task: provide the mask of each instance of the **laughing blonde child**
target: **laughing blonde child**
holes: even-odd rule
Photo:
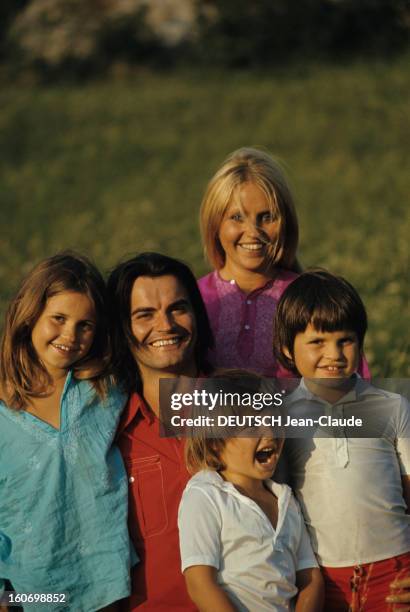
[[[319,612],[322,608],[322,581],[299,508],[288,486],[276,483],[271,479],[282,449],[283,438],[275,436],[273,430],[265,428],[240,433],[237,437],[207,438],[205,431],[186,440],[187,467],[194,475],[188,483],[181,500],[178,519],[182,565],[189,595],[201,612],[266,611],[282,612],[292,609],[296,598],[296,610],[307,612]],[[244,373],[238,381],[241,385],[248,375]]]

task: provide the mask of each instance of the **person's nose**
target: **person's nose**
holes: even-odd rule
[[[261,228],[258,225],[257,219],[252,217],[253,216],[248,216],[245,220],[245,229],[247,236],[251,237],[252,238],[259,238],[261,232]]]
[[[333,361],[337,361],[343,358],[343,350],[341,346],[336,342],[331,342],[326,345],[325,355],[328,359]]]
[[[172,330],[174,326],[174,322],[173,318],[172,313],[166,312],[159,312],[157,320],[158,330],[168,332]]]
[[[77,330],[75,325],[69,322],[66,322],[62,331],[62,337],[68,342],[73,343],[76,341],[77,337]]]

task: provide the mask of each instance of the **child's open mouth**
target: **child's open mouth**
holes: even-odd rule
[[[260,465],[266,469],[273,469],[276,464],[276,456],[274,456],[275,450],[274,446],[267,446],[260,449],[255,452],[255,459]]]

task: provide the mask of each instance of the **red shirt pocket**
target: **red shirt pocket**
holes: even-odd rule
[[[129,484],[129,528],[133,540],[139,540],[162,534],[166,531],[168,524],[168,518],[165,498],[163,472],[159,454],[153,456],[126,461]]]

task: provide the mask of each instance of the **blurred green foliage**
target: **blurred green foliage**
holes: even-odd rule
[[[3,0],[0,10],[0,49],[10,79],[22,68],[48,80],[77,77],[85,78],[108,71],[119,64],[158,67],[200,63],[205,66],[247,67],[280,65],[304,58],[325,58],[339,61],[347,58],[368,56],[389,57],[408,46],[410,29],[410,6],[408,0],[279,0],[164,0],[30,0]]]
[[[394,53],[409,41],[409,4],[404,0],[309,0],[259,0],[253,3],[246,0],[198,0],[199,47],[206,62],[235,66],[272,65],[307,56],[318,56],[339,59],[347,56],[377,54],[384,56]]]
[[[11,24],[19,12],[23,10],[30,0],[3,0],[0,4],[0,60],[4,60],[5,56],[7,53],[7,35]]]
[[[8,25],[3,46],[5,53],[5,64],[9,76],[18,72],[22,69],[46,80],[78,77],[85,78],[102,72],[108,67],[119,61],[130,64],[138,62],[143,63],[154,54],[159,53],[160,48],[146,20],[146,10],[139,0],[128,0],[120,2],[115,0],[28,0],[18,0],[23,8],[9,16]]]
[[[200,201],[207,181],[228,153],[242,145],[263,145],[285,163],[297,198],[301,230],[300,258],[304,266],[319,265],[346,276],[360,292],[368,308],[370,326],[366,349],[375,376],[410,376],[408,333],[410,321],[408,276],[410,221],[408,201],[408,177],[410,130],[408,110],[409,89],[407,55],[393,62],[360,62],[349,66],[307,65],[279,71],[157,74],[138,72],[126,79],[74,86],[12,86],[0,91],[0,152],[2,163],[0,170],[0,311],[34,262],[69,246],[91,255],[105,272],[122,257],[141,250],[158,250],[186,260],[199,276],[207,270],[202,254],[197,221]]]

